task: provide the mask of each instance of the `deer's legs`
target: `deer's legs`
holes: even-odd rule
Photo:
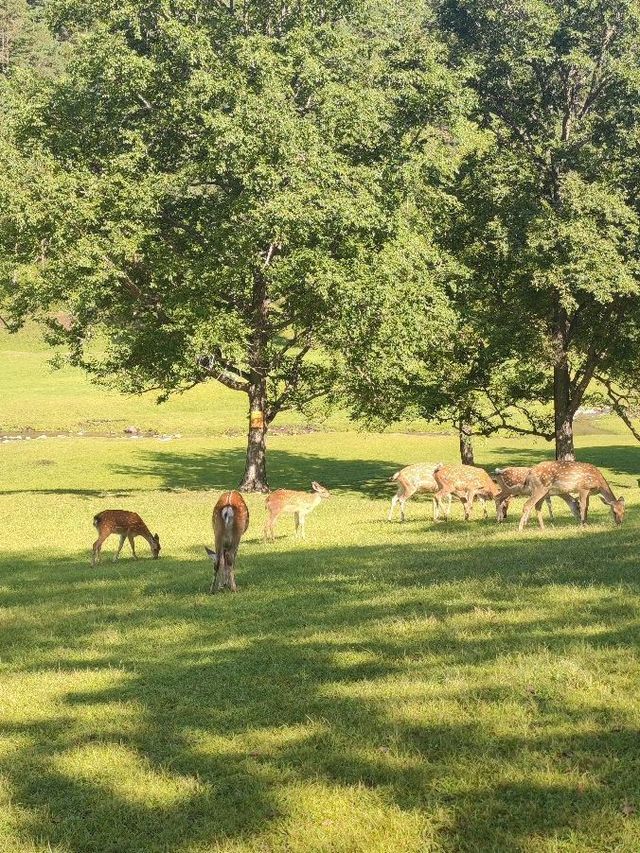
[[[464,498],[461,494],[460,498],[463,504],[464,512],[464,517],[466,521],[470,520],[473,506],[473,502],[476,496],[476,491],[469,491]]]
[[[132,534],[128,534],[128,539],[132,552],[134,559],[137,560],[137,555],[135,549],[135,540],[133,535]]]
[[[215,593],[222,589],[225,584],[225,577],[226,569],[224,548],[218,549],[216,546],[217,558],[214,568],[214,572],[210,589],[210,593]]]
[[[452,496],[449,492],[448,496],[447,507],[445,511],[445,519],[448,521],[450,517],[452,500]]]
[[[392,520],[393,511],[395,507],[397,502],[399,501],[399,497],[398,494],[397,494],[392,497],[391,501],[391,505],[387,517],[388,521]]]
[[[120,539],[118,547],[116,553],[112,559],[113,563],[117,561],[125,541],[127,537],[127,533],[120,535]]]
[[[542,511],[542,506],[544,501],[544,497],[536,503],[535,507],[537,518],[539,525],[540,529],[544,530],[545,529]]]
[[[296,519],[299,526],[300,536],[301,540],[306,538],[305,529],[305,522],[306,514],[301,512],[296,514]]]
[[[226,582],[231,592],[237,592],[237,587],[235,577],[235,567],[236,551],[228,552],[227,559],[227,567],[228,565]]]
[[[265,523],[264,532],[264,541],[266,542],[270,541],[271,542],[275,541],[274,526],[275,518],[270,512]]]
[[[496,510],[497,522],[501,522],[506,519],[508,507],[512,496],[502,492],[495,498],[496,506]]]
[[[570,495],[566,494],[561,494],[563,495],[558,495],[568,506],[572,514],[579,523],[581,519],[579,502],[574,498]]]
[[[589,503],[589,490],[585,491],[581,491],[579,494],[580,522],[583,527],[586,523],[587,518]]]
[[[434,493],[433,500],[438,504],[438,508],[442,506],[443,500],[447,496],[449,499],[449,510],[445,514],[445,520],[448,521],[449,519],[451,500],[451,493],[442,486],[438,491]]]
[[[548,491],[546,487],[542,486],[538,486],[532,493],[531,497],[525,503],[519,525],[519,532],[523,531],[528,522],[531,511],[538,502],[543,500]]]
[[[553,523],[554,519],[550,495],[547,495],[544,500],[545,500],[547,506],[549,517]]]
[[[101,533],[92,548],[92,566],[94,566],[100,562],[101,556],[101,549],[102,545],[107,538],[110,534],[109,533],[103,534]]]
[[[439,520],[441,510],[441,506],[440,502],[436,498],[434,494],[432,497],[432,508],[433,520],[434,522]]]
[[[481,497],[479,499],[481,503],[483,512],[483,517],[484,519],[488,519],[488,513],[485,498]]]
[[[403,495],[398,498],[400,506],[400,516],[401,522],[405,522],[405,509],[407,497]]]

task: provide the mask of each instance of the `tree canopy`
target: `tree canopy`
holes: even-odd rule
[[[97,380],[136,393],[153,390],[161,399],[211,378],[248,395],[249,437],[244,489],[266,489],[265,436],[269,425],[283,408],[303,409],[320,396],[346,399],[355,415],[387,421],[410,411],[454,423],[463,435],[507,429],[555,438],[557,457],[573,456],[572,421],[595,377],[624,418],[637,385],[638,333],[640,76],[638,70],[640,12],[637,0],[437,0],[414,4],[384,0],[226,3],[94,0],[83,4],[58,0],[26,12],[21,0],[11,0],[23,23],[10,68],[5,69],[0,117],[0,281],[4,310],[14,326],[33,316],[46,326],[50,340]],[[31,24],[41,27],[45,15],[50,46],[34,52]],[[53,74],[36,58],[48,53],[59,62]],[[64,306],[73,321],[62,326],[54,316]]]
[[[48,12],[56,28],[64,27],[72,43],[65,74],[18,95],[5,108],[12,135],[2,150],[4,178],[0,178],[3,280],[10,313],[18,322],[32,315],[47,323],[50,341],[67,345],[70,361],[100,380],[134,392],[155,389],[161,397],[213,378],[248,395],[251,423],[245,489],[265,488],[264,437],[267,426],[283,407],[302,406],[334,388],[339,362],[336,345],[353,309],[369,315],[391,287],[412,292],[422,308],[436,305],[425,289],[425,274],[434,256],[429,222],[415,198],[436,195],[464,102],[456,74],[446,68],[442,48],[423,24],[427,9],[380,4],[363,7],[346,2],[275,7],[266,1],[241,7],[194,3],[93,3],[78,5],[53,2]],[[50,317],[62,305],[74,319],[68,328]]]

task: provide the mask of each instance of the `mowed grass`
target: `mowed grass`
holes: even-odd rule
[[[276,544],[263,545],[264,497],[248,496],[252,520],[237,562],[238,594],[207,595],[211,569],[202,546],[211,541],[210,512],[219,491],[237,482],[243,463],[243,440],[221,436],[178,440],[55,438],[0,444],[0,851],[64,853],[182,851],[637,851],[640,847],[639,503],[637,446],[621,436],[583,436],[579,457],[603,466],[616,493],[626,494],[629,515],[616,530],[607,509],[594,499],[589,528],[581,532],[559,501],[555,527],[517,534],[518,501],[507,524],[462,520],[459,504],[449,524],[433,524],[428,500],[411,502],[406,524],[384,520],[393,489],[386,478],[401,465],[424,459],[456,460],[456,441],[442,436],[320,434],[270,437],[270,485],[304,488],[316,478],[333,493],[307,520],[307,541],[295,543],[291,517],[280,519]],[[139,539],[140,561],[109,562],[118,540],[108,540],[100,567],[91,569],[92,515],[108,506],[138,510],[162,540],[161,560],[151,561],[146,543]],[[497,439],[476,446],[480,464],[527,464],[549,456],[548,444]]]

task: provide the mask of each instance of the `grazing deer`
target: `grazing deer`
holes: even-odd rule
[[[434,476],[439,486],[439,491],[435,494],[434,499],[442,501],[446,496],[453,495],[459,498],[463,505],[465,521],[470,519],[473,502],[476,497],[483,502],[484,518],[488,517],[485,501],[495,499],[500,490],[499,486],[495,483],[484,469],[473,466],[461,464],[437,466],[434,471]]]
[[[568,461],[547,461],[532,467],[527,478],[527,488],[531,496],[524,506],[518,529],[523,530],[527,524],[532,508],[535,507],[540,528],[544,529],[541,508],[543,499],[548,495],[557,495],[566,498],[572,493],[577,493],[579,500],[579,519],[582,526],[586,523],[590,494],[599,494],[604,504],[609,505],[616,524],[620,525],[624,517],[625,509],[624,497],[616,498],[603,475],[593,464]]]
[[[211,585],[209,593],[215,593],[227,586],[233,592],[238,591],[235,579],[235,563],[237,552],[241,538],[248,528],[249,522],[249,512],[246,504],[241,494],[234,490],[222,494],[214,506],[212,517],[215,547],[213,551],[205,545],[205,551],[212,561],[214,566]]]
[[[439,465],[418,463],[407,466],[394,474],[390,480],[397,482],[397,491],[391,500],[391,505],[388,515],[388,520],[391,521],[394,509],[398,502],[400,506],[400,518],[403,523],[405,519],[405,504],[414,494],[423,493],[429,493],[433,495],[439,490],[439,486],[434,477],[434,470]],[[436,501],[434,496],[432,501],[433,521],[438,520],[442,508],[440,503]],[[444,513],[449,518],[451,503],[451,495],[449,495],[448,506]]]
[[[115,533],[121,536],[118,548],[113,558],[113,562],[117,561],[125,540],[128,539],[134,558],[137,559],[134,542],[135,536],[142,536],[149,543],[154,560],[158,558],[160,550],[160,542],[158,534],[152,534],[142,519],[137,513],[123,510],[106,510],[94,515],[93,524],[98,532],[98,538],[93,545],[92,554],[92,565],[95,566],[100,560],[102,544],[110,535]]]
[[[508,507],[512,498],[518,496],[531,496],[525,484],[531,468],[525,467],[508,467],[503,469],[496,468],[494,472],[494,479],[501,491],[495,498],[496,505],[497,521],[501,522],[506,519]],[[568,505],[573,515],[578,519],[578,504],[571,496],[561,496]],[[554,521],[550,495],[546,495],[544,499],[547,505],[550,519]]]
[[[311,493],[281,489],[271,492],[266,498],[266,508],[268,515],[265,525],[264,534],[265,541],[274,541],[274,523],[282,512],[294,514],[296,537],[305,538],[305,518],[319,505],[322,500],[330,497],[329,491],[314,480]]]

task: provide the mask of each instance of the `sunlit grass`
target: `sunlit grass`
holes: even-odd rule
[[[594,500],[589,529],[581,532],[560,503],[556,527],[516,534],[517,507],[505,526],[479,520],[463,524],[459,505],[449,525],[431,523],[428,499],[410,502],[408,523],[385,522],[393,470],[416,459],[455,459],[456,443],[447,437],[342,435],[271,436],[271,485],[307,488],[313,478],[327,484],[333,495],[308,518],[306,542],[294,542],[292,518],[279,519],[275,545],[262,544],[263,497],[248,496],[252,522],[238,558],[239,595],[208,596],[209,568],[202,546],[211,541],[210,514],[217,492],[237,480],[244,458],[241,438],[158,440],[51,438],[0,446],[0,622],[0,849],[10,851],[212,851],[637,850],[640,845],[640,749],[637,449],[628,439],[583,436],[580,457],[604,464],[615,492],[626,495],[630,511],[623,527],[615,530],[607,509]],[[92,516],[99,509],[120,506],[139,511],[163,542],[162,559],[153,562],[141,541],[139,561],[110,562],[117,538],[108,541],[101,566],[91,569]],[[548,445],[501,439],[479,443],[477,460],[487,465],[530,462],[548,456]]]

